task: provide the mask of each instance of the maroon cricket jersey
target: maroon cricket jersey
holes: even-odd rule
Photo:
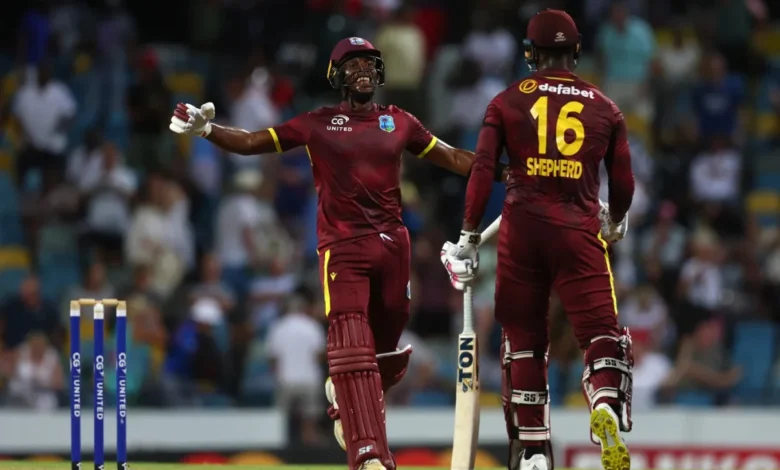
[[[621,216],[627,212],[633,196],[634,183],[623,115],[614,103],[593,85],[566,71],[542,71],[512,85],[493,99],[486,112],[479,138],[475,160],[468,186],[465,217],[467,222],[477,224],[481,221],[491,191],[495,165],[505,147],[508,155],[510,172],[504,210],[515,210],[553,225],[576,228],[594,232],[599,231],[599,165],[603,158],[609,177],[609,200],[611,214]]]
[[[345,106],[326,107],[300,115],[283,124],[270,129],[279,153],[304,145],[311,161],[318,199],[318,247],[320,251],[335,243],[376,233],[389,232],[402,225],[400,180],[401,160],[405,149],[422,159],[435,145],[437,140],[413,115],[397,107],[374,105],[373,109],[356,112]]]

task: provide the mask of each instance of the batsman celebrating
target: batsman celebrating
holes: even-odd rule
[[[341,104],[300,115],[277,127],[255,132],[225,127],[209,122],[214,116],[214,105],[208,102],[199,108],[185,104],[178,104],[169,126],[175,133],[199,135],[230,152],[247,155],[284,152],[303,145],[309,155],[318,196],[318,250],[328,329],[327,356],[330,376],[325,387],[337,440],[347,452],[350,470],[394,470],[395,464],[387,443],[383,393],[402,379],[408,364],[412,348],[396,349],[409,317],[410,293],[410,239],[401,217],[400,168],[404,150],[464,176],[468,174],[474,160],[474,153],[453,148],[436,138],[412,115],[394,106],[380,106],[373,102],[374,90],[384,84],[384,67],[380,52],[364,39],[354,37],[340,40],[332,51],[326,78],[341,94]],[[496,168],[498,180],[503,176],[503,168]]]
[[[507,192],[499,231],[495,315],[503,330],[503,403],[509,440],[509,470],[548,470],[553,468],[547,375],[548,335],[548,306],[551,289],[556,290],[570,319],[586,365],[581,384],[591,410],[590,423],[591,440],[601,445],[602,464],[606,470],[630,470],[630,456],[620,433],[631,431],[632,352],[629,331],[618,329],[617,304],[607,244],[620,240],[625,234],[627,213],[633,197],[634,183],[624,120],[617,106],[594,86],[573,74],[580,50],[580,34],[570,15],[560,10],[544,10],[531,19],[524,44],[526,62],[534,73],[496,96],[486,111],[477,146],[476,159],[467,188],[464,223],[459,242],[444,244],[441,257],[456,289],[470,283],[478,270],[479,225],[491,192],[492,175],[504,147],[510,159]],[[599,165],[603,159],[609,176],[609,204],[599,202]]]

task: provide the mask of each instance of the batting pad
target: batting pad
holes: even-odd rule
[[[381,379],[376,357],[373,336],[365,316],[357,313],[349,313],[329,317],[328,337],[328,363],[330,376],[334,385],[347,448],[349,470],[357,470],[364,461],[379,458],[388,470],[395,468],[387,443],[385,424],[385,410]]]

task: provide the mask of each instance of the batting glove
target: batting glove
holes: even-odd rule
[[[480,239],[479,233],[473,232],[462,231],[457,245],[447,241],[443,246],[440,255],[441,261],[448,273],[452,285],[458,290],[463,290],[475,277],[478,271],[479,261],[478,247]]]
[[[178,134],[195,135],[202,137],[208,136],[211,131],[211,125],[210,120],[215,118],[215,107],[213,103],[209,102],[198,108],[190,104],[179,103],[174,111],[169,128],[172,131]]]
[[[601,235],[602,239],[610,243],[619,241],[623,239],[627,231],[628,221],[628,214],[626,214],[623,220],[617,223],[614,223],[611,218],[609,211],[609,204],[600,200],[599,199],[600,208],[598,217],[601,225]]]

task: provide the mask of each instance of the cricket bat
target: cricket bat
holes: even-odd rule
[[[479,399],[478,342],[473,314],[473,293],[471,284],[464,287],[463,302],[463,312],[464,318],[463,329],[458,338],[457,376],[456,389],[455,418],[451,470],[473,470],[477,451],[480,418]],[[482,232],[480,245],[495,235],[499,228],[501,216],[494,221]]]

